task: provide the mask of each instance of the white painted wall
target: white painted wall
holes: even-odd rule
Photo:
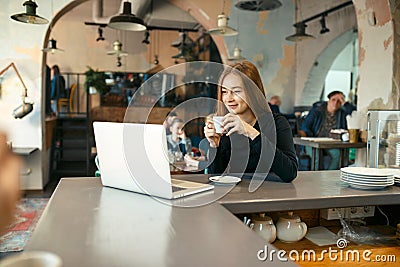
[[[36,147],[40,149],[26,159],[26,166],[32,168],[32,173],[28,176],[22,176],[22,185],[23,189],[42,189],[47,178],[44,172],[43,130],[42,129],[43,112],[42,103],[42,90],[41,86],[42,80],[41,66],[42,55],[41,48],[48,25],[33,25],[17,22],[10,19],[10,15],[24,12],[23,1],[16,1],[0,0],[0,24],[3,28],[0,32],[0,41],[1,45],[0,54],[0,69],[4,68],[11,62],[15,63],[28,89],[28,95],[30,100],[34,102],[34,108],[32,113],[20,120],[14,119],[11,114],[14,108],[20,105],[21,100],[22,86],[16,77],[16,74],[11,70],[4,74],[4,79],[2,85],[2,94],[0,100],[0,129],[6,131],[10,140],[12,140],[14,147]],[[51,0],[39,0],[35,2],[39,5],[37,12],[40,16],[51,19]],[[55,12],[71,0],[54,1],[54,10]]]

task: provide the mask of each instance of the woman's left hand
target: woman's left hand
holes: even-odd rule
[[[224,129],[228,130],[227,131],[226,135],[228,136],[234,133],[240,134],[245,136],[253,140],[253,139],[259,135],[259,131],[258,131],[251,125],[244,121],[237,115],[229,113],[229,114],[225,115],[222,120]]]

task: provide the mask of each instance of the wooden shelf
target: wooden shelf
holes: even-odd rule
[[[374,244],[365,244],[359,245],[353,242],[349,242],[345,248],[339,249],[336,244],[325,246],[318,246],[304,237],[301,241],[293,243],[287,243],[277,240],[272,244],[279,249],[285,250],[287,254],[284,256],[288,257],[288,253],[293,250],[296,250],[300,256],[300,260],[295,262],[301,266],[331,266],[335,263],[335,266],[382,266],[396,266],[400,260],[400,239],[395,239]],[[368,226],[378,232],[383,234],[386,236],[395,236],[395,228],[388,226]],[[315,251],[316,255],[316,260],[311,259],[311,260],[302,261],[301,256],[303,251],[309,251],[311,250]],[[375,257],[379,255],[380,256],[390,257],[394,256],[396,261],[394,262],[379,262],[375,261]],[[358,251],[361,259],[357,262],[356,258],[353,262],[350,252],[347,252],[349,256],[349,260],[346,261],[346,251],[351,251],[349,250]],[[332,254],[332,261],[329,257],[329,254],[324,254],[323,260],[317,260],[321,255],[323,250],[329,251],[329,247],[332,250],[337,250],[338,252]],[[368,256],[371,261],[364,260],[362,254],[368,250],[372,253]],[[326,227],[336,234],[340,228],[336,227]],[[333,259],[336,254],[337,260]],[[342,261],[340,256],[342,253]],[[307,259],[307,254],[305,254]]]

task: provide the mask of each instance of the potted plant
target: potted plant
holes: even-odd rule
[[[108,91],[109,90],[105,81],[105,73],[97,70],[95,70],[88,66],[88,70],[85,72],[86,78],[85,83],[85,87],[91,93],[93,92],[91,88],[91,87],[95,88],[95,89],[98,93],[103,94],[107,93]]]

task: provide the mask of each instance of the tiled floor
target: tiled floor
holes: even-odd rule
[[[44,198],[50,198],[55,189],[59,182],[59,179],[51,179],[49,182],[42,191],[24,191],[23,193],[23,197],[27,197],[28,198],[32,197],[33,198],[37,197]]]

